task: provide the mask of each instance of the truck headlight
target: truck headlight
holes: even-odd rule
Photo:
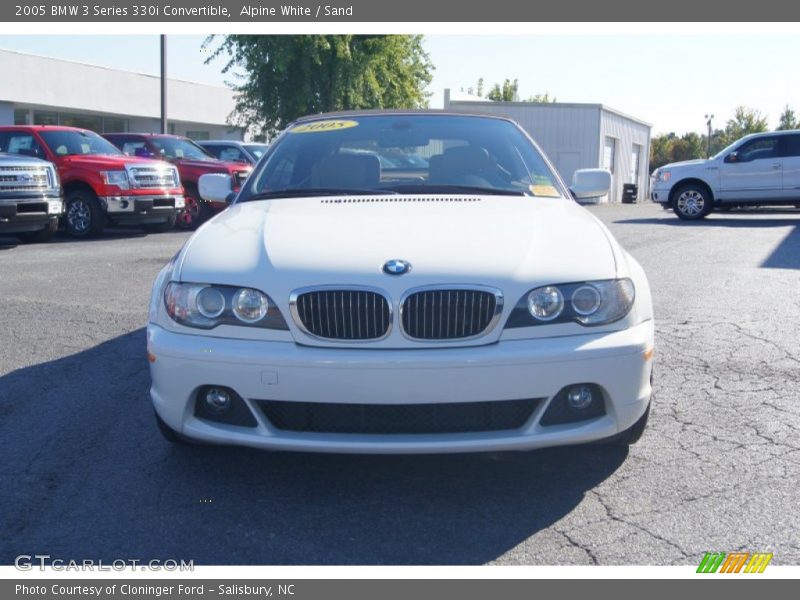
[[[288,330],[288,326],[277,308],[267,295],[256,289],[196,283],[187,283],[169,282],[164,291],[164,303],[167,313],[173,321],[185,326],[204,329],[212,329],[220,325],[229,325],[248,326]]]
[[[671,178],[671,172],[667,170],[656,170],[656,181],[664,183],[669,182]]]
[[[101,174],[106,184],[115,186],[121,189],[126,190],[130,188],[127,172],[118,170],[119,171],[102,171]]]

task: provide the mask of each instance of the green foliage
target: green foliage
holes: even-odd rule
[[[494,84],[488,93],[485,97],[490,100],[497,101],[516,101],[518,90],[518,80],[514,78],[513,82],[509,79],[505,79],[502,84]],[[525,102],[542,103],[552,103],[556,102],[556,98],[550,96],[548,92],[536,94],[528,98]],[[480,77],[477,83],[477,87],[471,87],[466,88],[466,92],[471,95],[476,95],[479,97],[484,97],[485,80]],[[465,88],[461,88],[463,92]]]
[[[669,163],[702,158],[706,158],[708,150],[708,135],[692,132],[679,136],[673,133],[656,136],[651,139],[651,154],[650,163],[653,170]],[[733,116],[727,121],[724,130],[718,129],[712,132],[710,150],[712,156],[730,144],[748,134],[768,131],[767,118],[758,110],[738,105],[734,110]],[[778,129],[789,129],[798,127],[798,122],[792,110],[787,106],[781,117]]]
[[[735,108],[733,117],[726,122],[725,134],[729,144],[748,134],[764,132],[768,130],[767,118],[758,110],[741,106]]]
[[[779,124],[776,130],[785,130],[800,129],[800,122],[797,118],[793,109],[792,109],[787,105],[779,118]]]
[[[433,66],[422,46],[422,35],[226,35],[206,62],[223,55],[229,60],[222,71],[237,79],[233,84],[236,95],[236,107],[230,118],[232,124],[249,128],[257,135],[263,135],[269,139],[295,119],[304,115],[341,110],[376,108],[418,108],[427,106],[428,95],[424,90],[431,80]],[[215,40],[211,35],[204,43],[209,47]]]
[[[536,94],[528,98],[526,102],[541,103],[554,103],[558,101],[555,96],[551,97],[547,91],[543,94]]]
[[[518,89],[518,80],[514,78],[513,82],[509,79],[505,79],[502,85],[498,84],[494,85],[487,95],[487,99],[494,101],[514,101],[516,97]]]

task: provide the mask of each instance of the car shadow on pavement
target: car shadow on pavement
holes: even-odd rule
[[[627,450],[596,446],[551,449],[527,453],[417,456],[373,456],[275,453],[242,448],[206,446],[173,446],[162,439],[155,426],[147,392],[150,382],[145,357],[145,331],[141,329],[68,356],[17,370],[0,377],[0,479],[11,483],[0,488],[0,564],[10,564],[18,554],[45,553],[65,559],[182,559],[207,564],[482,564],[500,557],[573,511],[589,491],[613,474],[627,457]],[[551,529],[542,533],[542,547],[569,547],[571,541]],[[530,543],[518,562],[547,561],[548,552],[530,555]]]
[[[794,227],[773,250],[771,254],[760,264],[761,268],[784,269],[800,269],[800,218],[749,218],[742,213],[713,215],[698,221],[682,221],[676,217],[625,219],[614,221],[618,224],[653,225],[662,225],[701,228],[729,228],[752,229],[790,227]],[[774,215],[786,215],[787,211],[768,211],[748,211],[749,214]],[[800,217],[800,213],[794,211],[793,215]]]

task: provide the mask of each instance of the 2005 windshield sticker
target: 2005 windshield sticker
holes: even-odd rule
[[[350,120],[325,120],[299,125],[289,130],[290,133],[312,133],[336,131],[349,128],[356,127],[360,124],[356,121]]]

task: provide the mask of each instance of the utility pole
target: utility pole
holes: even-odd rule
[[[707,119],[706,123],[707,127],[707,158],[710,158],[711,152],[712,125],[712,120],[715,116],[712,114],[706,114],[705,117]]]
[[[164,134],[168,133],[167,114],[167,77],[166,40],[166,35],[160,35],[160,55],[161,77],[160,83],[161,85],[161,133]]]

